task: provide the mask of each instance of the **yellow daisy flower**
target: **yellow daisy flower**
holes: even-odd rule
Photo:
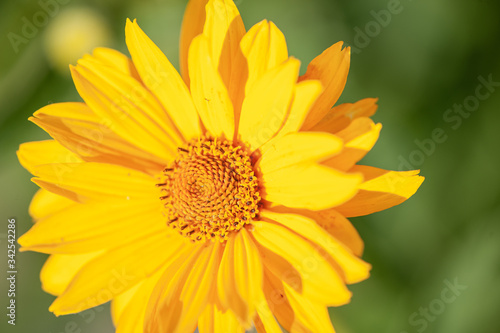
[[[338,42],[312,61],[305,75],[299,77],[299,60],[289,56],[284,36],[272,22],[262,21],[246,31],[236,6],[229,0],[191,0],[187,7],[181,37],[181,76],[135,21],[126,21],[126,41],[132,59],[114,50],[99,48],[71,68],[74,83],[84,102],[51,104],[37,111],[30,120],[50,134],[54,140],[24,143],[18,153],[20,163],[34,175],[33,181],[41,187],[31,202],[30,213],[37,223],[19,239],[22,249],[51,254],[41,272],[43,290],[58,296],[49,309],[57,315],[71,314],[111,301],[116,332],[194,332],[243,332],[253,326],[260,332],[281,332],[280,326],[291,332],[334,332],[326,307],[347,304],[352,296],[346,285],[367,279],[371,266],[360,259],[364,244],[347,218],[368,214],[399,204],[414,194],[424,179],[416,171],[396,172],[355,164],[374,146],[382,126],[370,120],[377,107],[375,98],[333,107],[344,88],[349,67],[350,50]]]

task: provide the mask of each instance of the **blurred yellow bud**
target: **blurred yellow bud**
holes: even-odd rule
[[[68,65],[73,64],[86,53],[90,53],[96,47],[109,45],[111,40],[111,33],[107,23],[103,17],[97,12],[91,9],[75,7],[60,12],[52,21],[45,32],[44,41],[44,47],[49,61],[53,67],[62,72],[69,74]]]

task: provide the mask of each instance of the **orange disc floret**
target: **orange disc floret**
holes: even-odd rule
[[[173,164],[164,169],[159,185],[163,193],[162,198],[166,210],[167,224],[178,231],[182,235],[187,237],[194,241],[217,240],[222,242],[226,240],[229,233],[238,231],[258,216],[260,197],[258,184],[249,155],[245,147],[233,144],[232,142],[209,138],[201,138],[188,144],[186,148],[178,148],[178,155]]]

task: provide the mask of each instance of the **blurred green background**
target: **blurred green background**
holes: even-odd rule
[[[500,207],[499,202],[500,86],[500,37],[499,2],[491,0],[375,0],[371,1],[325,0],[238,0],[238,5],[247,28],[265,18],[274,21],[286,36],[290,53],[301,60],[303,73],[308,62],[333,43],[342,40],[353,46],[350,76],[340,102],[351,102],[367,97],[379,97],[379,109],[374,118],[384,126],[378,143],[362,163],[389,169],[420,168],[426,180],[417,194],[404,204],[386,211],[352,220],[366,243],[365,259],[374,265],[371,279],[351,287],[354,296],[350,305],[330,310],[337,331],[341,333],[376,332],[398,333],[431,332],[456,333],[496,333],[500,331]],[[76,54],[80,47],[109,46],[127,53],[124,41],[125,18],[137,18],[140,25],[167,55],[174,64],[178,64],[178,36],[186,0],[154,1],[112,0],[4,1],[0,3],[0,206],[2,226],[0,230],[1,247],[6,254],[7,218],[16,218],[18,236],[25,232],[32,223],[27,211],[30,200],[37,188],[30,180],[30,174],[19,165],[15,153],[20,143],[48,138],[45,133],[26,120],[33,112],[49,103],[80,100],[70,79],[67,62],[74,62],[75,54],[61,54],[62,45],[69,45]],[[6,279],[1,279],[2,310],[0,332],[95,333],[113,332],[108,304],[81,314],[56,318],[47,309],[54,298],[40,289],[39,274],[46,255],[31,253],[17,253],[17,318],[15,327],[8,325],[4,310],[7,304]],[[71,41],[78,33],[87,42],[83,45]],[[6,272],[7,254],[0,259],[2,272]],[[39,23],[35,30],[25,27],[26,21]],[[454,284],[463,289],[449,289]]]

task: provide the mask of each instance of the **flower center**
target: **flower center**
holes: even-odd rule
[[[194,241],[217,240],[222,242],[226,240],[229,233],[236,232],[248,224],[257,216],[260,199],[257,179],[254,173],[250,159],[245,147],[234,145],[229,141],[221,141],[209,138],[202,138],[191,143],[185,148],[178,148],[179,153],[173,164],[165,169],[162,176],[162,183],[156,185],[162,188],[164,205],[166,209],[167,224],[178,231],[182,235],[187,237]]]

